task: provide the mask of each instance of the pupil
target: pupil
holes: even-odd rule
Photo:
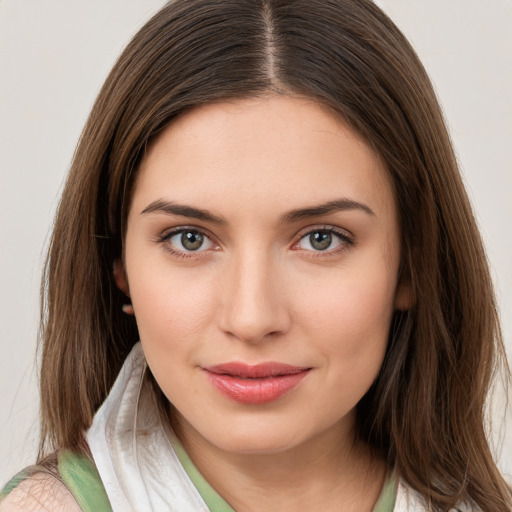
[[[331,244],[332,240],[332,235],[329,233],[321,232],[317,232],[310,235],[310,242],[312,247],[318,250],[324,250],[328,248]]]
[[[199,233],[195,232],[183,232],[181,238],[181,243],[185,249],[194,251],[200,248],[203,242],[203,235]]]

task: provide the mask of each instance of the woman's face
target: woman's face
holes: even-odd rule
[[[314,439],[348,436],[354,425],[356,405],[375,379],[383,361],[393,310],[406,307],[408,291],[396,288],[400,252],[398,223],[392,189],[382,165],[370,148],[343,123],[314,101],[271,95],[263,99],[241,100],[199,107],[172,123],[150,147],[141,165],[128,219],[124,267],[127,279],[118,276],[118,284],[131,296],[144,352],[155,379],[175,409],[176,420],[181,430],[219,449],[237,453],[272,453],[294,448]]]

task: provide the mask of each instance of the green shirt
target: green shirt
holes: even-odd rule
[[[233,508],[216,492],[204,478],[192,461],[177,438],[173,438],[171,441],[174,449],[184,469],[211,512],[235,512]],[[396,489],[395,479],[391,472],[387,477],[379,497],[372,512],[392,512],[394,508]]]
[[[62,481],[73,495],[79,505],[84,512],[111,512],[111,507],[105,490],[98,472],[93,462],[88,456],[74,453],[67,450],[61,450],[58,455],[58,466]],[[177,438],[171,440],[174,449],[184,469],[211,512],[235,512],[233,508],[216,492],[204,478],[192,461]],[[387,478],[373,512],[392,512],[394,508],[396,485],[394,477],[390,474]],[[21,472],[11,479],[0,493],[0,502],[25,479],[40,471],[49,472],[40,466],[33,466]]]

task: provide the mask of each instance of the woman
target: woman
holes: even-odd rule
[[[367,1],[177,1],[171,2],[141,29],[121,56],[102,89],[81,138],[59,209],[47,263],[42,373],[42,439],[39,464],[8,484],[3,505],[28,510],[57,503],[65,509],[102,510],[460,510],[511,511],[511,496],[492,459],[484,432],[483,407],[492,374],[504,355],[485,256],[434,93],[425,72],[407,41],[379,9]]]

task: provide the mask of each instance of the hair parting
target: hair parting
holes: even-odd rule
[[[116,287],[112,273],[114,261],[122,256],[126,221],[140,162],[148,146],[168,124],[186,111],[207,103],[277,94],[310,97],[337,114],[372,146],[383,162],[393,185],[401,228],[402,278],[410,282],[415,303],[409,311],[397,311],[392,323],[386,357],[378,377],[357,408],[359,436],[384,455],[399,477],[420,493],[433,511],[446,511],[460,502],[476,503],[484,512],[511,512],[511,494],[494,463],[485,430],[485,402],[496,371],[509,375],[487,259],[434,90],[415,52],[396,26],[370,0],[178,0],[167,3],[135,36],[119,58],[101,90],[80,138],[56,217],[42,282],[41,345],[41,459],[57,447],[87,451],[84,433],[113,384],[126,356],[139,338],[134,317],[121,312],[127,297]]]

